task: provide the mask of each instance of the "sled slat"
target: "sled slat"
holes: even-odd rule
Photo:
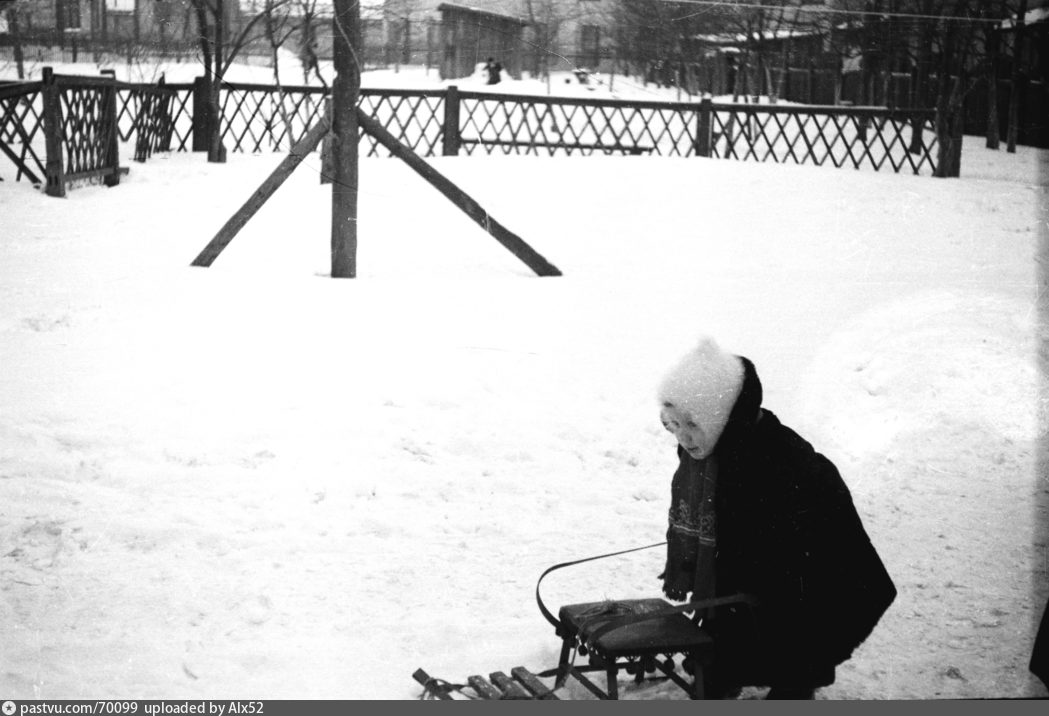
[[[534,698],[542,700],[556,700],[557,696],[534,675],[522,666],[511,668],[511,674],[515,680],[531,693]]]
[[[479,675],[468,676],[467,682],[483,699],[490,700],[500,700],[504,698],[504,694],[483,677]]]
[[[492,682],[500,689],[504,692],[504,699],[525,700],[529,700],[532,698],[530,694],[524,690],[521,686],[512,680],[504,672],[494,672],[489,675]]]

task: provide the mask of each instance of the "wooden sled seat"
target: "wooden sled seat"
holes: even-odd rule
[[[609,601],[568,605],[560,609],[558,634],[563,641],[558,667],[540,675],[556,675],[555,689],[562,687],[570,675],[600,699],[618,699],[618,671],[624,670],[639,682],[657,669],[688,693],[692,699],[704,698],[704,668],[713,658],[713,639],[704,629],[683,613],[679,612],[607,628],[609,622],[672,608],[673,604],[661,598]],[[602,690],[583,673],[603,670],[607,678],[607,690]],[[684,671],[692,677],[690,682],[677,672],[674,657],[679,657]],[[576,666],[575,655],[588,656],[589,666]]]

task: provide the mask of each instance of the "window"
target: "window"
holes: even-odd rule
[[[56,11],[57,25],[64,30],[73,30],[81,28],[80,8],[78,0],[57,0]]]
[[[108,12],[127,13],[133,13],[135,9],[135,0],[105,0],[106,9]],[[71,2],[75,0],[68,0]]]
[[[600,27],[593,25],[585,25],[581,27],[580,50],[580,56],[579,60],[580,64],[594,70],[598,68],[600,57]]]
[[[168,0],[156,0],[153,13],[155,24],[162,27],[171,23],[175,15],[173,7],[174,3]]]

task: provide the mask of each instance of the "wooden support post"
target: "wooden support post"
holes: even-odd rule
[[[334,175],[332,180],[331,229],[331,277],[336,278],[354,278],[356,273],[358,181],[359,175],[357,109],[359,94],[361,68],[358,64],[358,57],[363,57],[363,47],[360,41],[360,6],[356,0],[334,0],[333,64],[336,74],[332,88],[331,140]]]
[[[105,186],[112,187],[120,184],[119,148],[117,90],[116,85],[115,74],[110,70],[110,77],[104,90],[105,106],[101,109],[106,119],[103,124],[108,135],[104,139],[106,146],[105,154],[106,158],[105,165],[112,170],[106,174],[103,181]]]
[[[331,136],[330,132],[324,136],[321,145],[321,163],[320,182],[322,185],[332,183],[335,172]],[[331,99],[327,97],[324,101],[323,115],[330,121],[331,115]]]
[[[475,200],[428,164],[412,150],[401,143],[380,124],[357,107],[357,116],[360,127],[394,155],[403,161],[450,200],[494,238],[521,260],[539,276],[560,276],[561,272],[519,237],[504,227],[487,213]]]
[[[210,112],[206,81],[204,77],[195,77],[193,84],[192,95],[193,99],[192,116],[192,137],[191,152],[208,151],[208,138],[207,134],[208,124],[208,119]]]
[[[458,155],[460,144],[459,126],[460,120],[460,103],[458,89],[454,84],[447,88],[445,96],[442,136],[442,152],[444,156],[454,156]]]
[[[697,115],[697,122],[695,146],[695,150],[696,156],[707,157],[711,157],[712,101],[710,97],[704,97],[700,104],[700,108]]]
[[[191,265],[205,267],[209,267],[254,214],[258,211],[309,153],[315,149],[330,127],[328,120],[325,116],[290,150],[289,154],[235,214],[226,223],[198,256],[194,260]]]
[[[50,196],[65,197],[65,176],[63,166],[63,136],[60,88],[57,83],[51,67],[44,67],[42,73],[43,115],[43,129],[45,137],[45,149],[46,153],[45,168],[46,194]]]

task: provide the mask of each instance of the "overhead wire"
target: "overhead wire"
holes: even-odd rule
[[[864,17],[896,18],[918,20],[1001,23],[1004,18],[982,17],[971,15],[958,15],[923,13],[911,13],[877,10],[856,10],[823,6],[817,7],[802,5],[771,4],[756,2],[729,2],[725,0],[656,0],[662,3],[706,6],[715,9],[756,9],[779,10],[787,9],[800,13],[823,15],[842,15]]]

